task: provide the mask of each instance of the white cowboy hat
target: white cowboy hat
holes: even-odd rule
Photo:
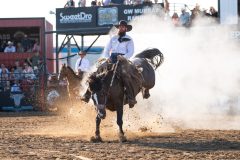
[[[8,43],[8,45],[13,44],[11,41],[8,41],[7,45]]]

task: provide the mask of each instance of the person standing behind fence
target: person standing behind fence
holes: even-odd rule
[[[215,8],[211,6],[209,12],[210,10],[210,16],[215,17],[213,18],[218,18],[219,17],[218,13]]]
[[[24,71],[23,69],[24,78],[26,78],[28,80],[32,80],[36,78],[36,77],[33,70],[31,66],[29,66],[29,64],[25,62],[24,65]]]
[[[31,52],[31,48],[32,50],[31,45],[31,41],[26,34],[25,34],[21,41],[21,43],[24,49],[24,52]]]
[[[184,8],[181,9],[182,14],[180,16],[179,21],[182,26],[186,27],[190,27],[190,15],[187,11],[186,13],[186,9]]]
[[[20,63],[17,59],[15,62],[14,71],[14,76],[16,80],[21,80],[22,78],[22,74],[23,70],[21,66],[20,67]]]
[[[40,52],[40,44],[38,39],[35,39],[35,42],[32,49],[34,53],[35,50],[36,51]]]
[[[41,62],[39,54],[39,51],[38,50],[34,50],[33,52],[33,56],[28,58],[27,60],[30,65],[33,69],[35,74],[38,75],[39,69],[39,65]]]
[[[64,7],[64,8],[68,8],[75,7],[75,3],[74,0],[68,0]]]
[[[84,74],[89,71],[90,67],[90,65],[89,60],[84,56],[86,56],[86,52],[85,51],[81,51],[81,53],[80,51],[78,55],[81,57],[76,61],[75,67],[75,71],[78,73],[79,77],[83,78]]]
[[[86,5],[86,0],[79,0],[78,5],[78,7],[85,7]]]

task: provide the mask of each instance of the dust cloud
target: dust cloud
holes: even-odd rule
[[[201,129],[240,129],[239,119],[240,120],[240,59],[239,41],[231,39],[231,33],[234,29],[227,26],[220,26],[209,21],[209,19],[202,19],[196,22],[194,26],[189,29],[178,27],[174,27],[170,21],[164,21],[158,17],[151,15],[146,15],[130,23],[134,26],[131,35],[135,41],[136,54],[149,47],[156,47],[164,54],[165,60],[163,64],[156,70],[156,86],[150,91],[151,97],[147,100],[143,100],[139,95],[136,111],[141,118],[150,128],[161,129],[155,122],[154,118],[162,117],[162,123],[169,124],[173,127]],[[146,104],[151,103],[151,105]]]
[[[143,100],[140,92],[137,98],[138,103],[133,109],[129,109],[127,104],[124,109],[123,121],[124,123],[123,127],[128,136],[144,133],[148,133],[173,132],[177,129],[240,129],[239,119],[240,121],[240,87],[239,83],[240,77],[240,58],[239,47],[236,41],[231,38],[230,33],[232,29],[226,26],[222,26],[215,24],[208,25],[208,20],[203,19],[197,24],[189,29],[178,27],[174,27],[170,21],[164,21],[160,18],[152,15],[146,15],[132,21],[133,30],[128,34],[134,38],[136,54],[147,48],[156,47],[164,54],[165,60],[163,64],[156,71],[156,84],[154,88],[150,90],[151,97],[147,100]],[[56,121],[40,128],[35,134],[46,134],[54,136],[80,136],[84,139],[88,139],[95,134],[95,121],[96,113],[92,103],[86,104],[78,102],[72,109],[56,119]],[[116,112],[109,112],[108,110],[106,119],[101,122],[101,134],[104,139],[117,139],[118,127],[116,123]]]

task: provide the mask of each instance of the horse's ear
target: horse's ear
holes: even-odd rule
[[[66,64],[64,63],[61,65],[64,67],[66,67]]]

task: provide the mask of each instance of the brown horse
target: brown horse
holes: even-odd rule
[[[59,80],[61,81],[65,79],[67,79],[68,83],[68,90],[70,98],[70,100],[72,100],[76,98],[76,97],[80,95],[78,94],[81,86],[82,77],[78,76],[73,70],[71,67],[67,66],[64,64],[63,64],[61,69],[60,71]]]
[[[133,88],[136,96],[141,90],[148,90],[154,87],[155,83],[155,73],[154,69],[157,69],[162,63],[164,59],[163,55],[158,49],[154,48],[152,49],[148,49],[135,56],[131,63],[126,60],[118,61],[115,67],[115,70],[108,70],[105,72],[100,72],[102,73],[96,72],[89,76],[89,88],[92,95],[92,98],[96,107],[97,112],[96,121],[96,128],[95,137],[91,137],[93,141],[102,141],[100,134],[100,128],[101,119],[104,119],[106,116],[106,108],[112,111],[117,111],[117,123],[119,127],[119,137],[120,141],[126,141],[122,127],[123,123],[122,119],[123,113],[123,106],[127,103],[126,99],[124,86],[123,82],[121,78],[123,72],[127,72],[132,79],[133,83]],[[139,84],[139,78],[134,75],[134,73],[141,74],[142,78]],[[121,70],[124,68],[129,68],[132,70]],[[150,96],[148,96],[143,98],[147,98]],[[138,70],[135,66],[137,66]]]

